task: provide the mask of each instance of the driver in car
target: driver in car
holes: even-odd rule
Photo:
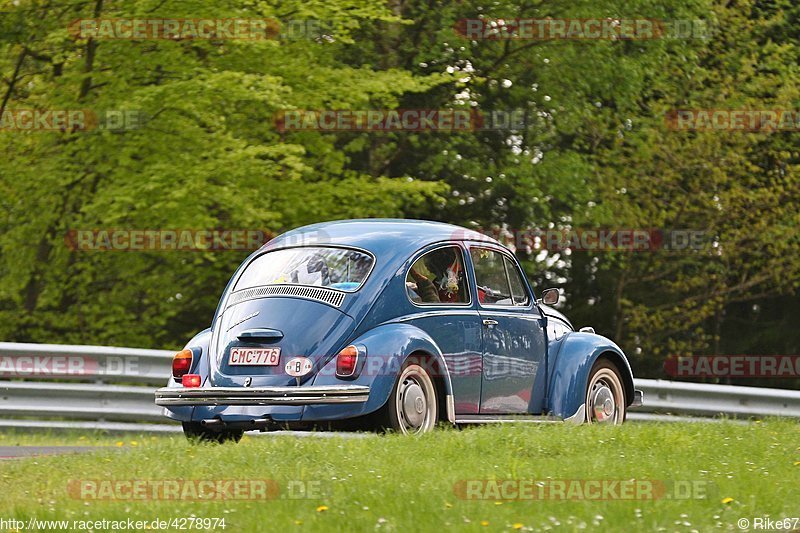
[[[416,264],[411,268],[409,274],[417,284],[415,288],[409,287],[410,291],[416,292],[418,299],[425,303],[447,303],[460,301],[459,297],[460,283],[463,277],[463,269],[457,253],[453,249],[447,248],[431,253],[423,259],[425,271]]]

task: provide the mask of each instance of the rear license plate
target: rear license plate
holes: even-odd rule
[[[278,365],[280,358],[280,348],[239,348],[235,347],[231,349],[229,357],[229,365],[234,366],[254,365],[265,366],[273,366]]]

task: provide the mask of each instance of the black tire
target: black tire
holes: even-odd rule
[[[208,428],[197,422],[182,422],[184,434],[189,441],[196,442],[213,442],[220,443],[231,442],[238,443],[241,439],[243,435],[243,430],[228,430],[216,431]]]
[[[596,361],[589,374],[585,396],[585,422],[590,423],[596,423],[616,425],[624,423],[627,414],[624,382],[616,365],[609,360],[603,358]]]
[[[435,385],[424,365],[415,359],[410,358],[403,366],[386,403],[376,414],[377,425],[382,429],[391,430],[401,434],[420,434],[433,430],[438,422],[438,397]]]

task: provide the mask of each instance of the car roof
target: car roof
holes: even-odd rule
[[[500,245],[496,240],[476,231],[445,223],[431,221],[407,219],[354,219],[319,223],[301,227],[280,235],[266,244],[265,248],[271,249],[297,246],[328,245],[353,247],[363,249],[378,255],[387,249],[396,252],[402,251],[409,254],[426,245],[444,241],[476,240]]]

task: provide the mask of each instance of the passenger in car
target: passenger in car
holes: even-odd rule
[[[418,260],[410,269],[406,281],[406,286],[410,299],[417,303],[448,303],[465,302],[466,298],[462,288],[464,281],[464,273],[460,254],[452,246],[432,251]]]
[[[419,303],[439,303],[440,300],[438,292],[433,282],[428,277],[416,271],[417,265],[414,265],[409,272],[415,283],[413,287],[407,285],[411,299]]]

